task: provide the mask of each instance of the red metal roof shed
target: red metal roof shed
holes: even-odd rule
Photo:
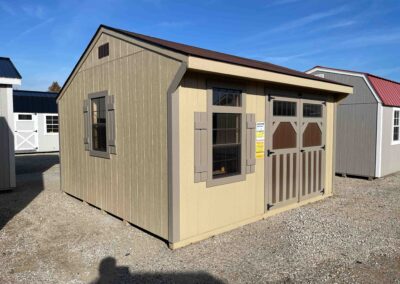
[[[370,82],[375,91],[382,101],[383,104],[389,106],[400,106],[400,83],[396,82],[386,79],[375,76],[370,74],[366,74],[367,78]]]

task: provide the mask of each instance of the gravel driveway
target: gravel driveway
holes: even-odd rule
[[[18,186],[15,191],[0,194],[0,283],[164,283],[263,283],[267,282],[360,283],[400,283],[400,174],[370,182],[362,179],[336,178],[335,183],[336,188],[334,197],[257,222],[172,252],[164,242],[131,226],[125,226],[119,219],[103,214],[98,210],[60,192],[58,156],[54,155],[17,156]]]

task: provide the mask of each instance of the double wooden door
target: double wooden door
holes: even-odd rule
[[[325,137],[325,127],[326,107],[325,98],[320,96],[316,97],[301,95],[282,95],[280,93],[269,96],[267,106],[269,115],[267,123],[268,123],[267,147],[266,155],[267,165],[267,202],[266,209],[271,210],[292,203],[307,199],[324,193]]]

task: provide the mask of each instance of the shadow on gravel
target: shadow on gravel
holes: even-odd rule
[[[33,155],[16,155],[16,169],[17,177],[16,175],[17,186],[16,188],[8,191],[0,191],[0,230],[17,214],[25,208],[44,188],[43,173],[60,161],[58,155],[53,154],[47,155],[45,154]]]
[[[134,273],[130,274],[128,266],[116,266],[116,260],[112,257],[107,257],[102,260],[99,266],[99,277],[94,281],[90,283],[95,284],[122,283],[185,283],[204,283],[219,284],[224,282],[205,272],[174,273]]]
[[[55,154],[27,154],[23,155],[16,155],[15,159],[16,169],[16,175],[31,173],[29,174],[36,173],[43,173],[56,164],[59,164],[59,155]]]

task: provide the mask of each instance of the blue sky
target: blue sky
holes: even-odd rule
[[[400,0],[359,0],[355,1],[341,0],[324,1],[316,0],[222,1],[214,0],[192,1],[143,0],[86,1],[86,0],[45,1],[0,0],[0,56],[11,57],[23,77],[22,89],[45,90],[53,80],[63,84],[99,25],[103,24],[210,49],[270,62],[303,71],[316,65],[321,65],[368,72],[395,80],[400,82]]]

